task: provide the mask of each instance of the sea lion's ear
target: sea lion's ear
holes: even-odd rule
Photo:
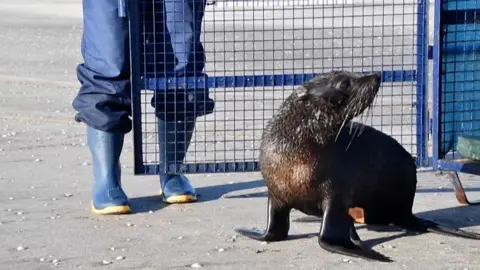
[[[351,82],[349,78],[345,77],[338,81],[335,85],[336,90],[341,91],[345,91],[346,93],[351,86]]]
[[[341,104],[345,101],[348,96],[346,91],[332,89],[329,91],[325,92],[322,96],[323,99],[328,100],[329,103],[336,104]]]
[[[296,95],[296,100],[304,100],[307,96],[307,89],[304,88],[304,87],[300,87],[294,90]]]

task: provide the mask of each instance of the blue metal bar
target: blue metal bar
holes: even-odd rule
[[[255,161],[251,161],[249,162],[233,162],[211,163],[187,163],[176,165],[173,164],[168,166],[164,172],[164,165],[151,164],[143,165],[140,167],[135,167],[135,175],[157,175],[160,173],[179,173],[190,174],[213,173],[238,172],[258,172],[260,169],[259,162]],[[419,163],[418,157],[414,157],[416,163]]]
[[[464,160],[449,160],[451,161],[443,160],[438,160],[436,169],[444,171],[453,171],[471,174],[478,175],[480,175],[480,162],[476,161],[468,160],[468,163]]]
[[[289,86],[300,85],[311,79],[318,74],[290,74],[268,75],[234,76],[228,76],[208,77],[205,82],[205,77],[169,78],[145,78],[145,85],[147,89],[151,90],[184,88],[187,87],[193,89],[201,89],[206,87],[211,88],[224,88],[264,86]],[[382,82],[392,82],[415,81],[417,78],[415,70],[398,70],[394,71],[382,71]],[[422,46],[422,51],[425,51],[426,46]],[[425,55],[427,53],[422,53],[422,60]]]
[[[428,145],[428,102],[426,86],[428,82],[428,4],[425,0],[421,0],[418,2],[417,15],[417,49],[416,92],[416,112],[417,153],[417,166],[427,166],[428,160],[427,161],[428,153],[427,149]]]

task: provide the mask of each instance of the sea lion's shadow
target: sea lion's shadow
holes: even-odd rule
[[[422,212],[413,212],[418,217],[434,221],[446,226],[471,231],[468,227],[480,226],[480,217],[477,216],[480,209],[480,205],[464,206],[458,204],[452,207]],[[398,234],[372,239],[368,239],[363,241],[366,246],[372,247],[399,238],[419,235],[422,233],[409,232],[399,227],[393,226],[367,225],[363,224],[357,224],[356,227],[358,231],[365,229],[369,231],[380,232],[401,232]],[[256,192],[254,193],[230,196],[225,196],[225,198],[260,198],[268,196],[266,192]],[[306,216],[291,220],[294,222],[302,219],[308,223],[316,223],[320,224],[321,218]],[[295,240],[310,237],[314,234],[318,236],[318,232],[303,234],[295,235],[289,235],[288,240]],[[434,191],[426,189],[428,190],[417,189],[418,193],[426,192],[429,193]],[[466,188],[465,191],[477,191],[477,189],[470,189]],[[441,191],[435,190],[435,192],[446,192],[449,190],[443,190]],[[480,229],[474,231],[480,234]],[[452,190],[452,196],[456,196],[455,195]]]
[[[371,248],[380,244],[388,242],[395,239],[407,236],[419,235],[416,233],[408,232],[400,228],[392,226],[382,226],[366,225],[363,224],[355,226],[358,232],[362,229],[367,229],[368,231],[383,232],[402,232],[399,234],[382,237],[380,237],[369,239],[362,239],[362,242],[367,246]],[[296,235],[290,234],[286,240],[288,241],[292,240],[296,240],[314,237],[318,237],[318,232],[314,232],[316,233],[294,234]],[[319,227],[321,222],[321,218],[317,220]],[[309,222],[312,223],[313,221]]]

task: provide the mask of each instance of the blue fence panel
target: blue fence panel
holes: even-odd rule
[[[298,86],[316,75],[338,69],[360,72],[382,71],[382,89],[370,113],[363,116],[361,120],[393,136],[416,158],[418,165],[424,165],[427,159],[427,97],[426,92],[428,51],[427,10],[428,1],[406,0],[398,3],[392,0],[377,1],[369,0],[283,0],[243,1],[213,0],[207,3],[202,21],[200,37],[205,53],[205,75],[188,75],[168,74],[168,67],[177,64],[182,59],[176,50],[176,63],[171,64],[165,55],[173,52],[166,41],[170,37],[162,18],[168,17],[164,3],[182,3],[188,0],[129,0],[127,15],[130,21],[131,46],[135,168],[135,174],[226,172],[257,171],[260,139],[265,126],[283,100]],[[195,130],[183,162],[173,162],[167,166],[159,160],[163,150],[159,148],[157,120],[150,101],[154,93],[162,95],[176,89],[186,89],[209,90],[211,98],[215,100],[214,112],[196,118]],[[203,59],[193,61],[198,64]]]
[[[480,173],[480,164],[461,157],[455,150],[458,136],[469,135],[480,136],[480,56],[478,52],[480,47],[480,21],[480,1],[441,1],[437,0],[435,5],[435,29],[439,29],[435,33],[434,60],[434,94],[433,98],[434,108],[433,131],[433,163],[435,169],[458,171],[473,173]]]

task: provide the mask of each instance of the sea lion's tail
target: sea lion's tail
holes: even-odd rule
[[[464,238],[480,240],[480,234],[450,227],[445,226],[432,221],[420,218],[413,215],[413,216],[401,224],[395,224],[408,230],[420,232],[431,232],[444,235]]]

